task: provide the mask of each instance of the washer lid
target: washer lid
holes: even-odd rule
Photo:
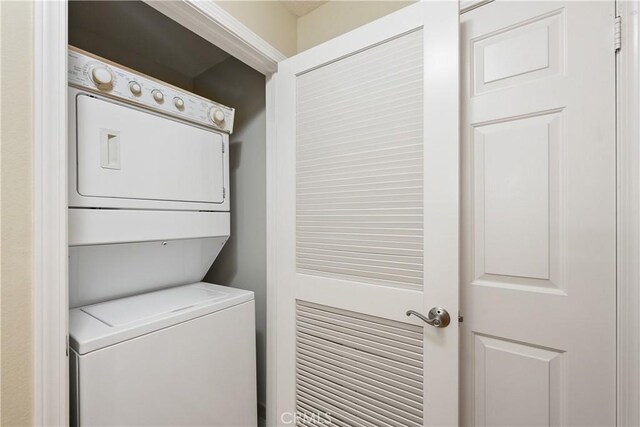
[[[209,305],[217,301],[228,297],[227,293],[222,292],[211,289],[203,284],[173,288],[91,305],[79,309],[111,327],[120,327],[133,322],[139,322],[145,319],[177,312],[203,304]]]
[[[70,310],[69,318],[70,340],[71,347],[79,353],[83,354],[192,319],[218,311],[253,299],[253,292],[201,282],[157,291],[86,306]]]

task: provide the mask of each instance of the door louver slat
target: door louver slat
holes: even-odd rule
[[[335,411],[331,418],[331,423],[337,425],[341,426],[354,427],[368,427],[374,424],[364,422],[356,419],[348,414],[342,411]],[[304,409],[303,413],[310,414],[314,414],[314,409],[317,405],[314,403],[309,403],[312,401],[304,396],[300,396],[299,401],[299,408]],[[314,427],[318,425],[315,423]],[[337,416],[339,413],[339,417]]]
[[[391,384],[391,381],[381,381],[380,378],[375,378],[367,372],[358,371],[352,367],[343,368],[332,361],[323,360],[323,357],[316,357],[317,360],[311,361],[308,354],[300,351],[300,366],[302,370],[306,369],[325,376],[337,384],[350,385],[353,389],[359,385],[381,397],[385,397],[410,406],[411,402],[416,401],[419,396],[413,394],[406,387],[402,388],[398,382]]]
[[[355,363],[359,363],[367,366],[373,370],[379,369],[390,374],[408,378],[410,380],[419,382],[423,380],[420,373],[423,371],[418,367],[412,367],[402,363],[393,361],[393,360],[346,347],[335,343],[310,340],[303,337],[299,337],[298,342],[302,345],[312,348],[317,352],[321,354],[325,352],[330,354],[337,358],[341,358]]]
[[[314,385],[309,387],[320,392],[326,387],[331,387],[335,397],[348,404],[360,407],[364,409],[369,413],[376,414],[379,418],[384,419],[389,423],[393,425],[405,426],[407,422],[411,423],[420,422],[420,418],[416,417],[405,411],[403,415],[398,409],[381,401],[369,398],[366,395],[355,393],[344,386],[329,382],[308,372],[298,372],[299,375],[306,376],[309,383]]]
[[[374,378],[383,379],[388,378],[398,384],[406,383],[418,388],[421,383],[421,379],[412,379],[401,375],[395,374],[390,371],[384,371],[356,360],[347,359],[339,355],[333,354],[308,345],[301,340],[299,344],[299,349],[301,353],[313,357],[315,355],[320,359],[328,361],[333,364],[344,369],[350,369],[354,367],[359,371],[366,370]],[[408,400],[403,403],[414,408],[413,400]],[[368,388],[362,388],[361,392],[368,394]]]
[[[378,322],[372,322],[366,319],[361,319],[344,315],[344,314],[333,312],[326,313],[325,311],[311,307],[298,306],[299,313],[305,313],[305,316],[347,329],[351,329],[355,332],[361,329],[367,333],[392,340],[396,340],[419,347],[418,351],[422,352],[422,337],[412,331],[407,331],[401,328],[398,328],[392,325],[388,325]]]
[[[423,30],[419,29],[297,76],[296,129],[296,268],[301,273],[352,280],[373,284],[420,290],[424,282],[423,263],[424,234],[423,221],[424,196],[423,107]],[[361,261],[375,254],[378,264]],[[404,231],[394,233],[388,221]],[[411,225],[398,227],[399,222]]]
[[[334,425],[357,426],[421,426],[423,418],[423,342],[422,327],[303,301],[296,301],[296,409],[300,417],[299,426],[328,425],[327,418]]]

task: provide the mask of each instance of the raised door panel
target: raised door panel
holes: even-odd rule
[[[532,80],[562,74],[564,70],[564,55],[565,11],[562,7],[552,11],[494,31],[473,39],[470,47],[473,57],[473,94],[478,95],[488,91],[503,89],[508,87],[522,84]]]
[[[475,269],[474,283],[489,286],[524,288],[546,292],[562,292],[561,206],[562,198],[562,185],[561,174],[563,146],[562,110],[522,117],[510,118],[474,126],[469,148],[473,163],[473,231],[475,243],[474,259]]]
[[[475,406],[476,426],[538,426],[561,425],[564,395],[563,391],[564,363],[563,352],[475,334],[475,392],[478,398]]]

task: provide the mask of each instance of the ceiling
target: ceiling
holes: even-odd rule
[[[297,1],[285,0],[280,2],[293,14],[298,17],[300,17],[305,15],[316,9],[328,1]]]

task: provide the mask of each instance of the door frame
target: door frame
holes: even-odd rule
[[[622,426],[640,425],[640,362],[640,267],[638,261],[640,257],[640,126],[637,119],[640,115],[640,2],[636,0],[632,1],[616,0],[616,15],[621,17],[620,50],[616,56],[617,88],[616,98],[617,104],[617,211],[618,235],[617,250],[618,276],[617,291],[617,316],[618,320],[617,333],[617,382],[618,386],[617,405],[617,425]]]
[[[66,148],[67,122],[66,91],[67,1],[34,2],[33,84],[34,88],[34,289],[34,424],[39,425],[68,425],[68,366],[65,354],[67,347],[67,167]],[[640,5],[638,0],[628,2],[617,0],[617,14],[622,17],[621,50],[617,58],[618,82],[618,284],[618,425],[640,425],[640,410],[637,403],[640,398],[640,271],[637,261],[640,253],[640,129],[636,122],[640,112]],[[215,3],[184,0],[177,2],[155,2],[144,0],[154,8],[266,75],[267,212],[267,397],[276,396],[275,371],[275,326],[276,300],[274,235],[278,232],[274,215],[276,161],[273,154],[276,146],[274,93],[277,64],[286,57]],[[461,0],[461,13],[486,4],[489,0]],[[276,425],[275,400],[267,398],[267,420],[269,425]]]
[[[34,351],[34,424],[39,426],[50,425],[68,425],[68,323],[67,172],[67,37],[68,20],[66,0],[34,2],[34,71],[33,76],[34,94],[34,270],[34,324],[33,329]],[[215,3],[190,0],[171,2],[143,0],[153,8],[265,75],[266,105],[267,185],[267,247],[271,249],[275,230],[273,213],[275,161],[271,153],[275,152],[275,105],[273,73],[277,71],[278,63],[287,57]],[[267,250],[267,328],[268,342],[275,342],[275,317],[268,313],[275,313],[275,285],[272,258],[275,251]],[[267,396],[275,396],[274,353],[268,349]],[[275,402],[268,398],[267,407],[267,419],[275,420]]]
[[[34,56],[33,60],[34,94],[34,286],[33,294],[34,312],[34,424],[39,425],[68,425],[68,396],[67,319],[68,315],[67,292],[67,151],[66,78],[67,2],[34,2]]]

